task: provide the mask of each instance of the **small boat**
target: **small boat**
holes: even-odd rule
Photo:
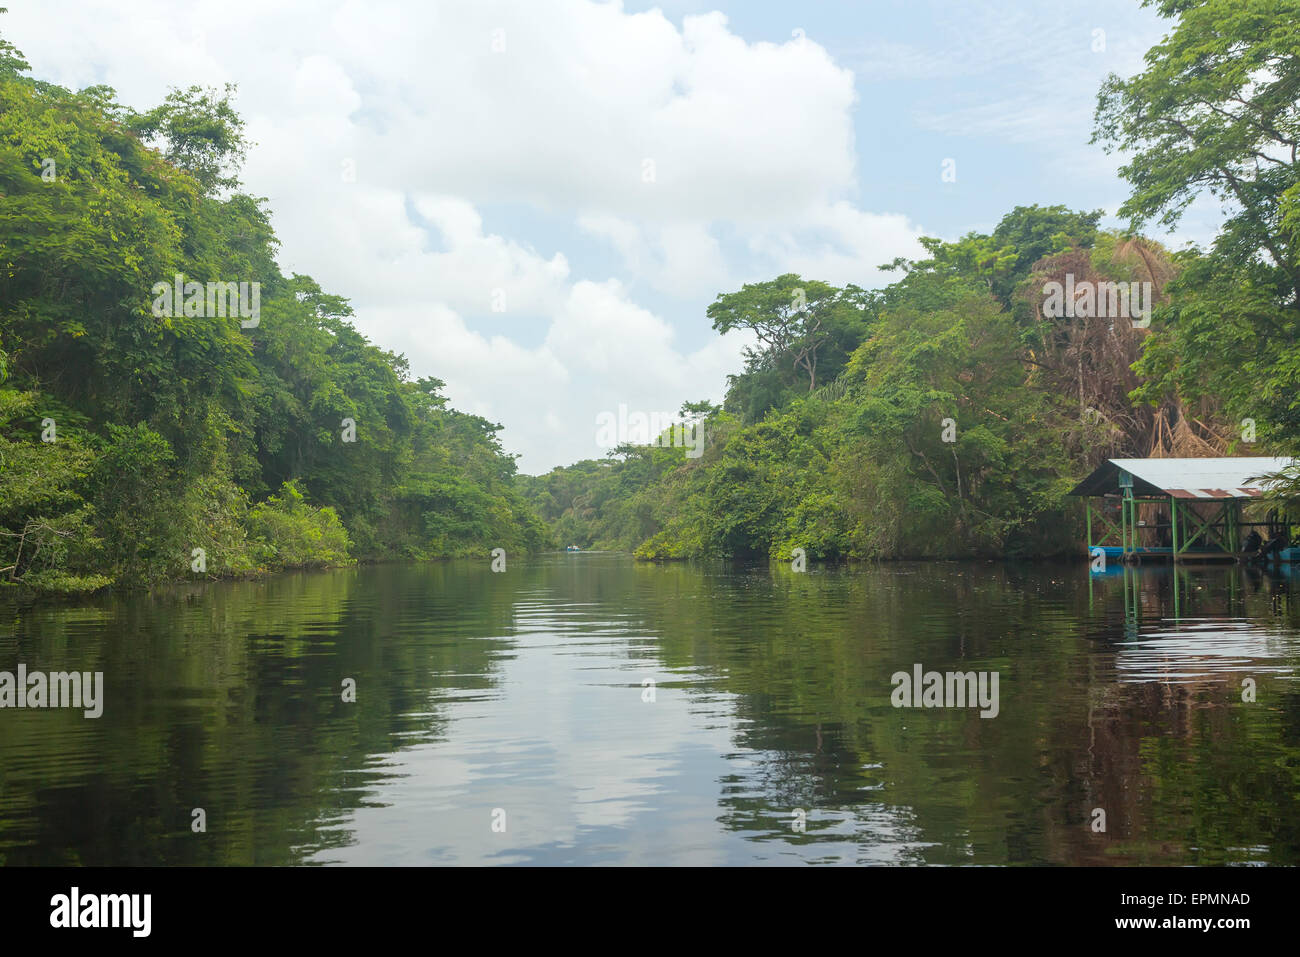
[[[580,547],[575,545],[570,545],[566,547],[566,552],[577,552],[581,551]]]

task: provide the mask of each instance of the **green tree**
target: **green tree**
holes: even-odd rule
[[[1300,126],[1300,4],[1292,0],[1163,0],[1149,4],[1175,23],[1169,35],[1146,54],[1146,70],[1127,80],[1112,76],[1099,92],[1094,140],[1132,155],[1122,172],[1134,189],[1121,209],[1135,227],[1154,219],[1172,228],[1197,196],[1208,195],[1225,205],[1226,219],[1210,250],[1179,254],[1180,275],[1169,286],[1170,302],[1156,313],[1155,329],[1136,368],[1145,380],[1137,395],[1150,403],[1220,401],[1230,419],[1255,419],[1261,444],[1284,452],[1300,449],[1300,235],[1297,231],[1300,177],[1296,163]]]
[[[1099,92],[1093,141],[1132,155],[1120,172],[1134,187],[1120,211],[1136,228],[1155,218],[1172,228],[1199,193],[1206,192],[1230,206],[1230,213],[1215,243],[1215,250],[1231,262],[1247,263],[1263,253],[1286,286],[1290,303],[1300,300],[1300,267],[1293,224],[1299,195],[1295,156],[1300,137],[1300,3],[1295,0],[1143,0],[1167,18],[1177,18],[1172,33],[1146,53],[1146,70],[1127,80],[1111,75]]]
[[[406,359],[372,343],[354,327],[352,307],[305,276],[283,276],[275,261],[277,242],[264,201],[239,192],[236,174],[248,144],[229,89],[175,91],[158,107],[140,114],[120,104],[107,86],[74,92],[29,78],[21,54],[0,39],[0,354],[8,413],[0,427],[0,567],[9,581],[40,587],[135,585],[196,574],[190,556],[201,547],[209,576],[348,560],[353,549],[364,558],[436,556],[541,547],[548,535],[515,486],[515,460],[500,446],[499,426],[447,409],[436,379],[412,381]],[[240,316],[154,312],[154,285],[184,281],[258,283],[261,323],[244,328]],[[40,422],[47,417],[58,424],[58,441],[40,442]]]

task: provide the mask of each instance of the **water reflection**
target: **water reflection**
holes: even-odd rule
[[[5,863],[212,863],[1067,864],[1300,862],[1300,722],[1295,679],[1300,632],[1286,577],[1239,568],[1127,569],[1091,576],[1083,565],[912,564],[827,568],[639,565],[622,556],[580,553],[511,561],[507,573],[491,574],[487,562],[383,566],[178,589],[154,596],[96,600],[81,606],[0,607],[0,666],[104,671],[106,713],[95,722],[69,712],[0,710],[0,859]],[[998,671],[1000,715],[985,721],[974,709],[892,707],[890,675],[918,663],[936,671]],[[207,833],[191,832],[193,808],[206,809]],[[356,681],[356,703],[341,700],[344,679]],[[1106,832],[1090,827],[1095,808],[1106,810]]]

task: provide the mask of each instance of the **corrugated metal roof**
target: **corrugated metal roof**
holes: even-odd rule
[[[1297,461],[1286,457],[1224,457],[1220,458],[1174,458],[1110,459],[1079,484],[1071,493],[1075,495],[1098,495],[1118,490],[1118,472],[1122,470],[1134,476],[1135,491],[1144,494],[1161,493],[1182,499],[1219,499],[1256,497],[1265,494],[1267,484],[1261,478],[1278,472]]]

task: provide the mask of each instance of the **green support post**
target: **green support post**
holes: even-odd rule
[[[1124,488],[1123,508],[1124,550],[1126,556],[1135,556],[1138,546],[1137,523],[1137,504],[1133,497],[1132,487]]]
[[[1177,498],[1170,496],[1171,508],[1172,559],[1176,565],[1179,560],[1179,537],[1178,533],[1179,523],[1179,519],[1177,505]]]

